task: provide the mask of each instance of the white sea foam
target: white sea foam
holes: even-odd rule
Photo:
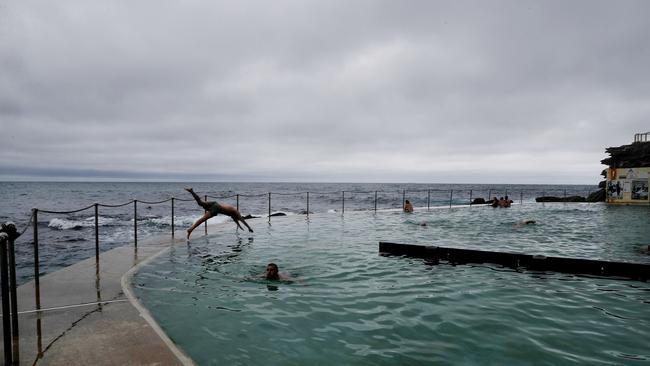
[[[60,230],[79,229],[87,227],[95,227],[95,217],[90,217],[82,220],[71,220],[63,218],[52,218],[48,224],[49,228]],[[98,222],[99,226],[108,226],[116,223],[114,218],[98,216]]]
[[[166,216],[164,217],[153,217],[147,218],[143,221],[153,224],[155,226],[170,226],[171,224],[171,216]]]

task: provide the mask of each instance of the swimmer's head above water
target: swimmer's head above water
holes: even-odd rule
[[[278,266],[274,263],[269,263],[266,268],[266,272],[261,275],[261,277],[267,280],[276,281],[281,281],[292,282],[296,281],[300,283],[303,281],[299,278],[292,277],[286,273],[280,273]]]
[[[280,279],[278,266],[274,263],[269,263],[266,268],[265,277],[266,279],[273,280],[278,280]]]

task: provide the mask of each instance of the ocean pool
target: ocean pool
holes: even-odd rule
[[[232,222],[211,230],[210,236],[194,238],[188,245],[175,246],[142,267],[132,279],[133,290],[170,338],[200,365],[284,365],[481,364],[627,364],[650,360],[647,342],[650,337],[650,287],[649,283],[549,273],[521,272],[490,265],[428,265],[420,259],[378,256],[378,241],[385,241],[646,263],[650,263],[650,256],[639,249],[650,237],[650,211],[642,207],[613,207],[600,204],[524,204],[501,210],[482,206],[402,213],[397,211],[355,212],[274,218],[270,225],[261,219],[250,221],[256,233],[236,232]],[[267,262],[274,262],[301,281],[288,283],[251,279],[263,272]],[[523,219],[537,220],[535,225],[516,225]]]

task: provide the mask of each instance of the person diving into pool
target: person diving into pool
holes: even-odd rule
[[[219,214],[230,216],[240,229],[244,230],[242,226],[238,223],[241,221],[247,227],[250,232],[253,232],[252,228],[249,226],[236,208],[227,204],[220,204],[215,201],[203,201],[193,190],[193,188],[185,188],[194,198],[201,207],[206,211],[203,216],[196,221],[191,227],[187,229],[187,239],[189,239],[192,232],[195,228],[209,219]]]

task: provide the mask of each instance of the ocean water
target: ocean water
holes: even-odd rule
[[[190,195],[182,189],[192,185],[200,195],[209,195],[210,199],[237,205],[237,194],[239,194],[239,207],[243,215],[265,216],[269,214],[269,192],[271,192],[271,213],[282,212],[292,215],[327,212],[340,214],[344,212],[374,210],[376,205],[379,210],[401,207],[403,198],[411,200],[416,207],[457,205],[470,203],[471,198],[508,195],[517,202],[533,202],[535,197],[546,195],[586,195],[596,190],[597,186],[426,184],[304,183],[128,183],[82,182],[0,182],[0,222],[14,221],[20,231],[27,230],[16,242],[17,277],[19,284],[34,278],[33,229],[30,222],[32,208],[44,211],[75,211],[95,204],[118,205],[134,200],[156,202],[171,198],[190,199]],[[40,274],[46,274],[94,255],[94,207],[80,212],[65,214],[48,214],[40,212],[38,217]],[[117,208],[100,207],[98,220],[101,252],[132,243],[134,236],[134,208],[132,204]],[[171,232],[171,202],[159,204],[139,203],[137,207],[138,238]],[[203,214],[195,203],[176,200],[174,222],[177,229],[189,226]],[[227,221],[223,216],[218,216],[210,222]]]
[[[140,269],[131,281],[136,294],[172,340],[200,365],[423,365],[603,365],[644,364],[650,362],[650,283],[512,269],[491,265],[430,265],[419,259],[378,255],[378,241],[383,241],[646,263],[650,263],[650,256],[639,248],[650,236],[650,212],[647,207],[609,206],[602,204],[544,204],[526,203],[506,209],[482,206],[416,210],[412,215],[396,211],[313,214],[309,218],[296,215],[271,222],[251,222],[256,233],[236,232],[223,225],[209,235],[192,239],[187,245],[174,246]],[[267,281],[259,277],[268,262],[276,262],[282,271],[296,280],[289,282]],[[534,219],[535,225],[519,225],[523,219]]]

